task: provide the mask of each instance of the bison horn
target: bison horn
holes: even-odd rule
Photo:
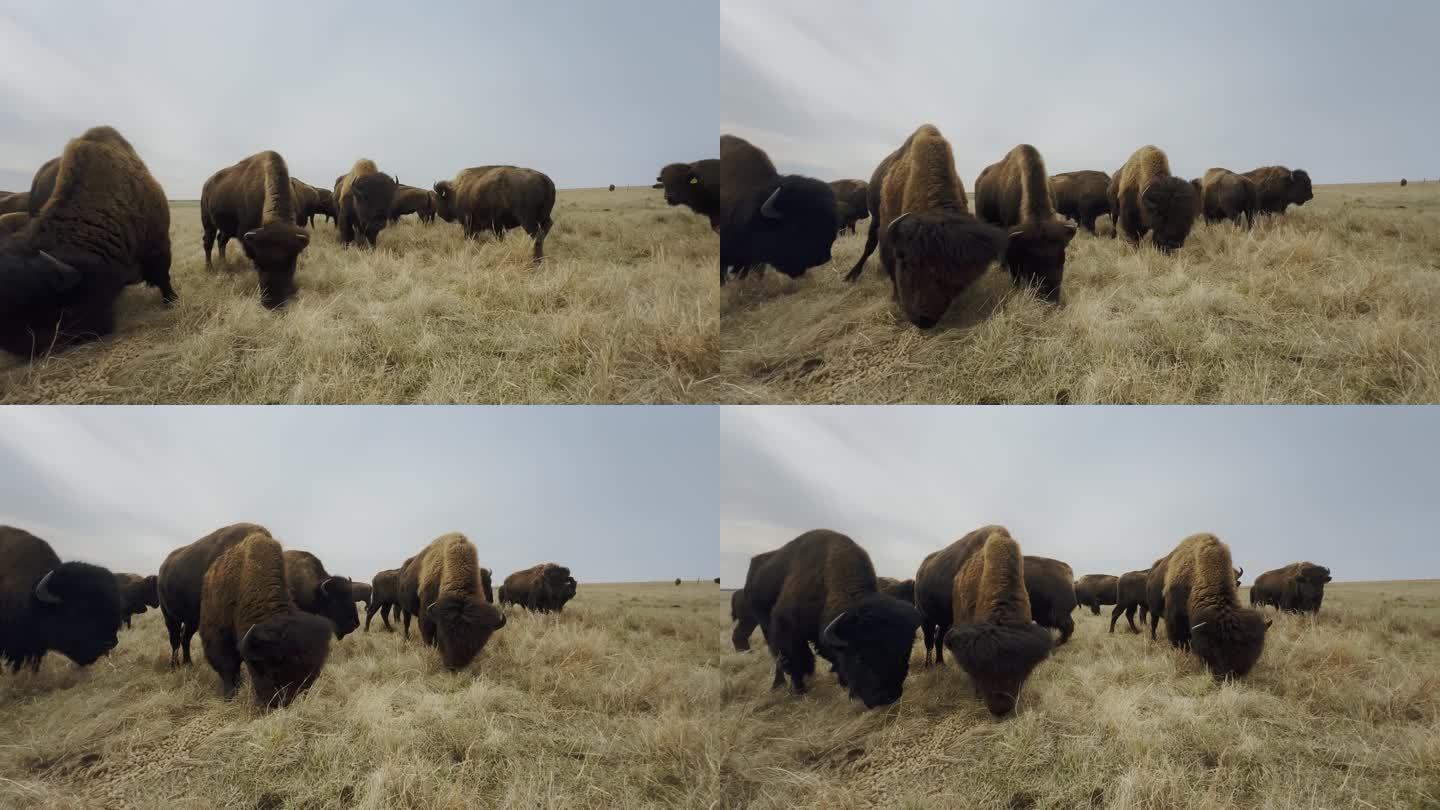
[[[253,624],[247,629],[238,646],[238,649],[242,651],[242,655],[247,646],[247,643],[257,625]]]
[[[781,193],[781,188],[777,188],[762,205],[761,210],[761,214],[765,217],[771,219],[783,219],[784,215],[777,207],[778,200]]]
[[[62,602],[62,599],[51,592],[48,587],[49,582],[53,574],[53,569],[45,574],[38,582],[35,589],[35,596],[42,602],[49,604],[58,604]]]
[[[1202,622],[1192,626],[1191,631],[1193,632],[1204,626],[1208,622]]]
[[[38,253],[40,258],[53,266],[57,269],[68,270],[69,266],[54,257],[49,253],[41,249]]]
[[[905,212],[891,221],[886,230],[886,234],[887,240],[891,235],[893,229],[911,215],[910,212]]]
[[[1009,234],[1010,237],[1017,237],[1021,236],[1024,232],[1023,228],[1012,230]]]
[[[837,625],[845,615],[843,611],[835,617],[823,630],[821,636],[821,641],[829,647],[840,649],[846,647],[849,643],[837,635],[835,631]]]
[[[1243,578],[1244,571],[1243,566],[1238,568],[1237,573],[1237,579]]]

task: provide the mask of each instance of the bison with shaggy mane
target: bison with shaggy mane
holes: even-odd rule
[[[1250,590],[1250,601],[1252,608],[1270,604],[1281,611],[1318,613],[1323,601],[1324,585],[1331,581],[1330,570],[1325,567],[1306,561],[1293,563],[1284,567],[1265,572],[1257,577]]]
[[[1031,615],[1036,623],[1043,627],[1059,630],[1060,634],[1057,645],[1065,644],[1074,632],[1074,621],[1071,615],[1077,603],[1073,580],[1073,571],[1067,563],[1049,558],[1026,555],[1024,559],[1024,575],[1026,589],[1029,595]]]
[[[1301,206],[1313,198],[1312,182],[1307,172],[1302,169],[1291,170],[1282,166],[1260,167],[1242,174],[1253,181],[1256,187],[1258,211],[1272,215],[1284,213],[1290,204]]]
[[[296,605],[306,612],[321,616],[329,620],[333,626],[336,640],[340,640],[359,627],[358,611],[355,606],[356,599],[349,579],[328,574],[322,562],[311,553],[298,550],[285,550],[284,555],[287,582]]]
[[[26,531],[8,526],[0,526],[0,657],[15,672],[24,664],[37,671],[46,652],[54,650],[81,666],[87,666],[115,648],[124,610],[113,573],[101,567],[79,562],[63,562],[47,542]]]
[[[1019,285],[1035,287],[1044,300],[1059,304],[1067,248],[1077,229],[1057,215],[1043,159],[1037,150],[1029,144],[1021,144],[1010,151],[1003,160],[984,169],[976,182],[976,212],[979,218],[1008,230],[1008,240],[1002,263]]]
[[[334,195],[337,223],[341,245],[350,245],[358,240],[361,245],[376,246],[379,234],[389,221],[398,182],[393,176],[381,173],[371,159],[360,159],[354,163],[350,172],[337,179]]]
[[[449,533],[434,540],[402,569],[400,591],[402,607],[406,610],[405,629],[408,638],[410,614],[416,617],[421,637],[425,644],[437,647],[443,666],[453,671],[465,668],[477,657],[494,633],[505,626],[505,616],[487,597],[475,546],[461,533]]]
[[[553,225],[552,215],[556,199],[556,190],[552,179],[540,171],[513,166],[483,166],[460,170],[452,180],[434,183],[436,213],[447,222],[460,222],[465,236],[473,239],[488,231],[501,240],[506,230],[521,227],[534,241],[532,262],[537,265],[544,259],[544,242]]]
[[[270,534],[265,527],[250,523],[239,523],[218,529],[195,541],[172,551],[161,564],[157,584],[161,612],[166,622],[171,650],[171,666],[191,663],[191,641],[200,624],[201,595],[205,576],[212,563],[225,551],[254,533]]]
[[[652,188],[663,189],[665,202],[671,206],[684,205],[696,213],[707,218],[713,230],[719,230],[721,161],[717,159],[703,159],[690,163],[674,163],[664,166],[660,171]]]
[[[752,269],[768,264],[791,279],[804,275],[809,268],[829,263],[839,227],[835,193],[826,182],[799,175],[781,175],[765,152],[742,138],[726,134],[720,139],[720,283],[725,285],[728,272],[733,269],[742,278]]]
[[[1160,615],[1164,617],[1170,642],[1177,647],[1188,648],[1200,658],[1217,679],[1246,676],[1261,656],[1266,632],[1270,624],[1259,611],[1242,607],[1239,602],[1236,570],[1233,566],[1229,547],[1212,534],[1202,533],[1185,538],[1170,554],[1156,562],[1147,577],[1147,596],[1151,613],[1152,638]]]
[[[211,251],[218,239],[219,261],[224,264],[227,242],[237,237],[245,254],[253,263],[258,275],[262,304],[270,310],[283,306],[296,291],[295,276],[298,256],[309,245],[309,234],[298,224],[300,216],[296,192],[283,157],[273,151],[263,151],[214,173],[203,185],[200,210],[206,266],[212,268]]]
[[[1123,234],[1129,242],[1136,243],[1146,232],[1150,232],[1154,246],[1162,252],[1169,253],[1181,247],[1192,229],[1200,208],[1200,198],[1192,184],[1171,174],[1167,154],[1155,146],[1147,145],[1137,150],[1111,180],[1109,194],[1117,235]]]
[[[1096,233],[1096,222],[1100,216],[1111,213],[1108,190],[1111,179],[1107,172],[1091,170],[1079,170],[1050,176],[1050,183],[1057,213],[1072,220],[1092,234]]]

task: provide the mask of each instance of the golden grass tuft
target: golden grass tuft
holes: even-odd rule
[[[529,266],[533,242],[519,229],[500,240],[465,241],[457,224],[420,224],[412,215],[382,232],[378,252],[340,247],[334,226],[318,220],[298,272],[299,295],[281,315],[260,307],[256,274],[236,241],[230,243],[225,270],[205,271],[198,203],[172,205],[173,280],[182,303],[167,311],[152,288],[131,287],[120,298],[116,336],[30,364],[0,357],[0,403],[657,403],[713,401],[719,394],[713,378],[718,350],[717,289],[718,239],[703,218],[666,205],[658,191],[561,190],[542,268]]]

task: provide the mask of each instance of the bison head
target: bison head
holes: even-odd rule
[[[1192,229],[1199,212],[1200,198],[1194,187],[1189,183],[1174,176],[1150,184],[1141,191],[1139,203],[1143,222],[1151,229],[1153,243],[1158,250],[1167,254],[1181,247]]]
[[[754,257],[754,263],[768,263],[782,273],[793,278],[801,276],[810,268],[828,263],[831,258],[831,249],[837,236],[839,224],[834,193],[828,184],[809,178],[788,175],[780,179],[779,185],[764,188],[752,201],[752,206],[757,203],[746,229],[747,252]]]
[[[301,612],[274,617],[251,626],[242,638],[239,647],[240,656],[246,662],[257,702],[264,707],[286,706],[313,683],[320,673],[328,657],[332,624],[322,617]]]
[[[1294,574],[1286,585],[1281,605],[1288,610],[1311,611],[1318,611],[1323,601],[1324,585],[1332,580],[1328,568],[1307,562],[1299,564]]]
[[[467,667],[483,649],[494,632],[504,627],[506,620],[503,613],[491,603],[457,594],[445,594],[425,609],[425,619],[436,625],[435,640],[444,666],[453,671]]]
[[[299,254],[308,246],[309,235],[303,228],[287,223],[272,222],[260,228],[246,232],[241,239],[243,250],[255,265],[258,273],[263,305],[269,309],[276,309],[285,305],[296,290],[294,279]]]
[[[87,281],[91,275],[86,265],[69,257],[61,258],[44,251],[15,248],[0,252],[0,349],[25,357],[47,353],[51,347],[73,342],[66,336],[109,333],[112,324],[111,303],[119,291],[118,286],[107,296]]]
[[[664,198],[668,205],[675,206],[684,204],[692,200],[692,187],[700,185],[700,180],[689,163],[671,163],[662,168],[653,188],[664,189]]]
[[[355,605],[356,600],[350,579],[334,576],[330,576],[316,585],[313,597],[315,604],[321,609],[316,613],[330,620],[334,627],[335,638],[339,640],[359,627],[358,611]]]
[[[1313,191],[1311,179],[1307,172],[1301,168],[1291,171],[1291,177],[1289,201],[1297,205],[1302,205],[1313,198]]]
[[[864,597],[834,617],[821,633],[820,642],[832,654],[837,675],[852,697],[859,699],[869,708],[892,704],[902,696],[916,630],[920,623],[920,616],[914,606],[883,594],[873,593]]]
[[[372,247],[377,244],[378,235],[388,222],[399,183],[394,177],[378,172],[358,176],[353,182],[351,188],[357,230]]]
[[[977,691],[993,716],[1002,717],[1013,711],[1024,683],[1035,667],[1049,655],[1054,643],[1048,630],[1033,622],[1022,625],[980,624],[955,625],[947,633],[943,642],[958,664],[973,680]]]
[[[939,212],[918,214],[901,214],[886,227],[881,258],[887,255],[893,260],[893,274],[900,306],[911,322],[923,329],[931,328],[938,322],[955,298],[985,272],[991,262],[1005,255],[1007,244],[1006,232],[964,213]]]
[[[1038,294],[1046,301],[1059,303],[1067,247],[1077,231],[1075,226],[1057,219],[1030,223],[1010,230],[1005,255],[1006,265],[1016,278],[1036,285]]]
[[[35,630],[47,649],[58,651],[80,666],[87,666],[115,647],[118,642],[118,631],[124,615],[122,601],[114,575],[106,569],[85,563],[66,562],[45,573],[36,583],[32,593],[33,607],[30,614]]]
[[[453,183],[449,181],[438,181],[433,186],[433,190],[436,196],[436,214],[446,222],[455,222],[457,218],[455,200],[455,191]]]
[[[1257,662],[1263,650],[1265,634],[1271,623],[1258,611],[1250,609],[1202,608],[1191,612],[1190,644],[1192,651],[1202,659],[1217,680],[1245,676]]]

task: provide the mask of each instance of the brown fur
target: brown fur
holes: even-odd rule
[[[368,607],[373,595],[372,587],[369,583],[355,582],[351,582],[351,592],[356,602],[363,603]]]
[[[1089,607],[1093,615],[1099,615],[1101,605],[1112,605],[1116,603],[1117,595],[1118,578],[1112,575],[1091,574],[1083,576],[1075,582],[1075,590],[1078,604]]]
[[[241,664],[246,664],[257,702],[264,707],[285,706],[313,683],[328,657],[331,626],[326,620],[301,611],[292,600],[286,581],[286,566],[280,544],[264,531],[254,531],[227,549],[211,564],[204,577],[200,613],[200,632],[206,659],[221,677],[225,698],[233,697],[238,687]]]
[[[1024,559],[1024,572],[1026,589],[1029,594],[1032,617],[1039,626],[1060,630],[1060,636],[1055,644],[1062,645],[1068,641],[1074,630],[1073,611],[1076,605],[1073,569],[1066,563],[1055,559],[1026,555]]]
[[[29,208],[30,192],[0,192],[0,214],[24,213],[28,216]]]
[[[1253,668],[1263,650],[1265,632],[1269,624],[1258,611],[1241,607],[1230,549],[1214,535],[1201,533],[1188,537],[1151,569],[1146,582],[1153,628],[1157,611],[1163,615],[1171,644],[1190,648],[1206,665],[1216,678],[1243,677]],[[1160,597],[1156,600],[1157,585]]]
[[[1110,175],[1102,171],[1080,170],[1050,176],[1050,183],[1057,213],[1072,220],[1092,234],[1096,233],[1096,222],[1099,216],[1111,213],[1109,195]]]
[[[553,225],[552,214],[556,197],[555,185],[548,176],[535,170],[510,166],[482,166],[462,170],[450,181],[437,182],[433,187],[437,197],[437,214],[447,222],[459,221],[467,237],[476,238],[487,230],[502,239],[506,230],[518,227],[523,229],[534,239],[533,262],[538,263],[544,259],[543,247],[545,239]]]
[[[1167,252],[1180,248],[1190,233],[1200,207],[1200,201],[1192,184],[1171,174],[1167,155],[1155,146],[1144,146],[1137,150],[1112,180],[1110,188],[1111,208],[1116,224],[1116,234],[1123,233],[1130,242],[1137,242],[1148,230],[1157,249]]]
[[[24,229],[28,225],[30,218],[27,213],[20,211],[0,214],[0,238],[16,233]]]
[[[652,188],[664,190],[664,198],[670,206],[684,205],[699,214],[708,218],[713,230],[719,230],[720,193],[720,159],[704,159],[689,163],[672,163],[662,167]]]
[[[1252,607],[1271,605],[1282,611],[1318,613],[1322,603],[1324,584],[1331,580],[1329,568],[1306,561],[1295,563],[1263,573],[1256,578],[1250,589],[1250,603]]]
[[[211,251],[218,237],[220,262],[224,264],[227,242],[237,237],[245,254],[252,261],[257,272],[263,306],[272,309],[283,306],[296,291],[295,276],[299,254],[309,245],[309,234],[297,224],[301,215],[296,190],[283,157],[274,151],[264,151],[246,158],[213,174],[203,185],[201,200],[201,220],[207,269],[212,267]]]
[[[451,533],[437,538],[405,568],[417,570],[416,614],[423,642],[438,647],[442,662],[448,669],[459,670],[469,665],[483,649],[492,634],[505,625],[504,615],[485,598],[475,546],[463,534]]]
[[[1247,177],[1223,168],[1210,168],[1201,180],[1202,213],[1207,221],[1215,222],[1228,220],[1240,225],[1242,218],[1247,229],[1252,227],[1258,204],[1258,198],[1255,183]]]
[[[320,560],[311,553],[298,550],[285,550],[284,555],[287,582],[290,588],[292,597],[299,608],[307,612],[324,617],[332,624],[336,639],[339,640],[359,627],[358,612],[355,606],[356,601],[350,579],[330,575]]]
[[[182,664],[191,664],[190,646],[192,637],[199,627],[202,589],[205,575],[212,563],[225,551],[253,533],[270,534],[265,527],[250,523],[238,523],[218,529],[195,541],[172,551],[161,564],[158,579],[160,607],[166,621],[171,649],[171,666]]]
[[[169,204],[163,190],[130,144],[111,127],[96,127],[68,143],[56,170],[54,189],[23,230],[0,243],[0,349],[25,357],[44,355],[53,349],[108,335],[114,328],[114,302],[126,285],[143,282],[159,288],[167,305],[177,300],[169,275],[171,257]]]
[[[983,170],[976,184],[976,213],[981,219],[1007,229],[1009,238],[1002,262],[1018,284],[1035,287],[1042,298],[1053,303],[1059,303],[1067,247],[1076,232],[1076,227],[1058,218],[1043,159],[1033,145],[1021,144],[1010,151],[1005,158]]]
[[[1275,214],[1283,213],[1290,204],[1302,205],[1314,198],[1310,176],[1302,169],[1292,170],[1282,166],[1266,166],[1242,173],[1256,184],[1258,210],[1264,213]]]
[[[159,607],[158,590],[158,577],[154,575],[144,576],[128,573],[116,573],[115,578],[124,613],[124,623],[127,628],[131,627],[131,616],[145,613],[149,607]]]
[[[391,222],[398,221],[400,217],[410,214],[417,214],[420,221],[425,222],[433,221],[435,214],[435,202],[437,198],[434,192],[427,190],[405,185],[399,185],[394,196],[390,213]]]
[[[341,243],[347,246],[357,241],[362,245],[376,246],[379,234],[389,222],[395,194],[399,184],[397,178],[381,173],[374,162],[368,159],[360,159],[354,163],[350,172],[337,179],[334,196],[338,231]]]
[[[391,569],[377,573],[372,580],[372,593],[366,610],[365,629],[367,633],[374,615],[378,612],[381,616],[383,625],[387,632],[392,630],[389,619],[391,610],[395,610],[397,620],[400,614],[399,587],[400,569]]]
[[[924,329],[936,325],[955,298],[983,275],[991,262],[1005,255],[1006,232],[983,222],[970,213],[964,187],[955,166],[950,144],[933,125],[920,126],[901,146],[882,161],[870,179],[868,207],[873,215],[862,255],[845,279],[853,282],[859,279],[865,262],[878,245],[882,265],[892,281],[892,293],[911,322]]]
[[[868,182],[851,178],[829,182],[835,193],[840,221],[839,232],[848,231],[852,234],[856,233],[856,222],[869,218],[868,201]]]
[[[1134,618],[1138,608],[1142,624],[1146,619],[1147,607],[1146,586],[1150,569],[1128,572],[1120,576],[1117,581],[1115,606],[1112,612],[1109,631],[1113,634],[1118,617],[1124,613],[1132,633],[1139,633],[1140,629],[1135,625]]]
[[[45,204],[53,193],[58,177],[61,158],[55,157],[41,165],[32,179],[27,212],[32,218],[37,217]]]

